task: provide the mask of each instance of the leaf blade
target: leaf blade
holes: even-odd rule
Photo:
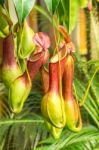
[[[78,0],[77,1],[67,0],[62,0],[62,4],[64,12],[64,17],[65,23],[67,27],[68,32],[71,33],[74,28],[77,21],[77,19],[79,8],[80,5]]]
[[[22,23],[23,23],[25,19],[28,15],[33,7],[35,3],[35,0],[28,0],[28,3],[27,0],[13,0],[13,1],[15,5],[18,16],[19,22]]]
[[[61,0],[44,0],[48,9],[51,14],[55,14],[53,13],[55,12],[60,1]]]
[[[3,5],[4,1],[5,0],[0,0],[0,4]]]

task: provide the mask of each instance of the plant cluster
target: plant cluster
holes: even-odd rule
[[[75,58],[75,47],[71,39],[70,34],[73,30],[75,26],[79,9],[87,7],[90,12],[93,6],[98,2],[90,0],[79,0],[73,3],[67,0],[57,0],[49,2],[49,0],[45,0],[46,5],[48,9],[49,13],[45,13],[45,11],[40,6],[36,5],[35,8],[37,10],[45,16],[52,23],[55,41],[55,45],[54,49],[52,53],[50,52],[51,44],[51,40],[47,34],[43,32],[39,32],[35,33],[32,28],[28,24],[27,17],[35,4],[35,0],[28,0],[28,2],[22,1],[22,3],[18,0],[9,1],[0,0],[0,36],[3,40],[3,53],[2,60],[0,66],[0,75],[1,79],[5,86],[8,91],[8,102],[10,109],[11,113],[18,114],[23,110],[24,105],[30,94],[32,89],[32,84],[39,71],[41,78],[44,95],[41,101],[41,110],[44,121],[48,129],[54,138],[57,139],[60,137],[65,126],[71,131],[76,132],[81,131],[82,127],[81,106],[84,105],[84,109],[86,109],[94,120],[95,124],[99,127],[98,120],[98,106],[99,102],[97,99],[97,95],[91,85],[92,81],[99,69],[97,66],[90,80],[84,69],[82,69],[86,82],[90,81],[86,90],[83,84],[79,82],[80,80],[80,76],[77,80],[77,74],[73,72],[76,61],[79,62],[79,58],[77,55]],[[95,103],[92,98],[91,95],[95,97],[97,102]],[[85,103],[87,97],[92,101]],[[88,94],[90,87],[91,87],[91,94]],[[12,14],[10,6],[13,7],[13,12]],[[93,107],[95,107],[97,112],[93,111]],[[83,134],[83,130],[77,134]],[[82,99],[84,91],[86,93]],[[89,104],[93,104],[91,108]],[[63,147],[60,144],[60,149]],[[93,114],[97,115],[95,118]],[[72,136],[75,137],[76,133]],[[60,7],[63,9],[60,11]],[[56,145],[59,146],[57,142]],[[78,68],[75,69],[79,70]],[[46,141],[43,142],[46,143]]]

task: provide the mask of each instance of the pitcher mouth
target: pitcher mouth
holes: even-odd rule
[[[48,63],[47,67],[43,65],[41,69],[41,73],[42,79],[43,89],[45,93],[47,93],[49,88],[49,67],[52,63],[52,65],[56,64],[56,66],[58,62],[59,64],[59,60],[61,62],[65,62],[65,60],[67,53],[66,49],[66,45],[65,41],[62,41],[60,44],[59,50],[58,53],[56,53],[53,55]],[[48,85],[46,85],[46,83],[44,81],[46,78]]]
[[[64,38],[66,43],[70,43],[71,41],[71,39],[64,26],[60,25],[58,27],[59,32],[63,35]]]
[[[68,54],[74,52],[75,52],[75,47],[72,41],[71,40],[70,36],[69,35],[64,27],[65,26],[59,25],[58,29],[61,34],[63,35],[66,45],[67,52]]]
[[[37,53],[33,55],[31,55],[28,59],[28,61],[33,62],[35,62],[41,59],[44,54],[44,51],[42,51]]]

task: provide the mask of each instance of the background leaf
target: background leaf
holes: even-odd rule
[[[18,18],[20,23],[24,22],[24,20],[28,15],[33,7],[35,2],[35,0],[27,0],[29,1],[25,0],[13,0],[15,5],[18,16]]]
[[[44,0],[48,9],[51,14],[55,14],[53,13],[55,12],[58,5],[60,1],[61,0]]]
[[[9,15],[11,19],[11,21],[12,21],[14,25],[18,22],[18,20],[15,8],[14,4],[12,0],[8,0],[8,9]]]
[[[40,147],[40,149],[39,148],[38,146],[35,150],[92,150],[97,146],[99,138],[98,129],[96,127],[92,126],[90,126],[86,127],[88,126],[84,127],[79,133],[74,133],[69,131],[65,129],[62,134],[61,138],[57,140],[54,140],[54,139],[50,137],[46,139],[41,141],[40,144],[42,145],[43,143],[43,146]],[[92,143],[93,140],[94,144],[89,144],[91,143],[90,142]],[[89,146],[89,149],[86,147]],[[82,144],[83,142],[83,146]]]
[[[5,38],[9,33],[9,26],[6,20],[3,16],[0,16],[0,37]]]
[[[3,5],[4,1],[5,0],[0,0],[0,4]]]
[[[88,1],[89,0],[80,0],[80,7],[83,8],[87,7]]]
[[[77,19],[79,8],[80,5],[79,0],[76,1],[72,0],[62,0],[62,4],[64,12],[64,22],[66,25],[68,32],[71,33],[74,28],[77,21]]]

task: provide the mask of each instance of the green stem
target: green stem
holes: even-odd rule
[[[51,23],[52,23],[52,19],[50,15],[41,7],[37,5],[35,5],[34,7],[38,12],[39,10],[39,14],[40,13],[46,17],[50,22]]]
[[[90,102],[89,104],[90,100],[92,100],[89,98],[91,98],[88,94],[89,100],[89,102],[88,101],[83,105],[85,106],[83,106],[93,119],[97,126],[99,127],[99,119],[98,114],[99,110],[98,112],[98,106],[96,109],[94,106],[90,105]],[[81,83],[77,81],[79,80],[76,79],[76,83],[78,84],[79,88],[81,91],[80,90],[78,94],[79,95],[79,99],[83,98],[82,97],[81,90],[83,93],[85,91]],[[96,112],[96,110],[97,110],[97,111]]]
[[[90,87],[93,94],[96,100],[97,104],[98,106],[99,104],[98,97],[96,93],[96,91],[94,85]],[[87,74],[84,68],[82,68],[82,70],[84,74],[87,81],[90,80],[90,76],[89,76],[87,71]]]
[[[97,105],[91,96],[90,93],[88,94],[88,98],[97,111],[98,111]],[[82,86],[82,84],[76,79],[76,81],[79,86],[79,88],[81,88],[81,89],[83,93],[85,92],[85,88]],[[76,90],[76,93],[77,93],[77,90]],[[81,100],[82,98],[79,98]],[[78,95],[77,95],[78,98]],[[76,96],[76,95],[75,95]]]
[[[28,120],[24,119],[20,120],[10,119],[11,120],[7,120],[3,121],[5,120],[1,121],[0,120],[0,125],[13,124],[18,123],[22,124],[20,123],[44,123],[44,121],[42,120],[30,120],[32,119]]]
[[[89,82],[88,86],[83,99],[81,103],[80,102],[80,106],[84,106],[83,105],[85,102],[90,88],[93,80],[96,74],[99,69],[99,67],[97,68],[96,69],[92,77]]]

